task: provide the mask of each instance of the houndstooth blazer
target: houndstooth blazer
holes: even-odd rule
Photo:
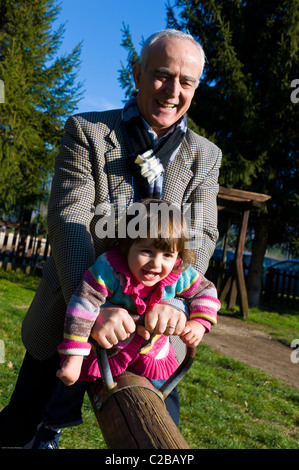
[[[102,215],[97,215],[97,208],[106,204],[116,203],[120,197],[128,204],[133,202],[133,191],[134,177],[122,131],[121,120],[121,110],[77,114],[67,120],[59,154],[56,160],[48,211],[48,225],[52,256],[44,266],[42,280],[22,325],[22,340],[28,352],[38,359],[45,359],[53,355],[62,339],[66,305],[81,279],[83,272],[94,263],[96,257],[103,252],[103,241],[96,236],[96,223]],[[192,229],[198,236],[196,268],[204,274],[206,270],[218,236],[217,225],[217,209],[218,177],[221,158],[221,151],[214,144],[189,129],[176,157],[167,168],[164,177],[162,198],[185,208],[190,206],[188,218],[191,214]]]

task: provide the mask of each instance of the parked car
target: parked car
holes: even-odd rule
[[[252,254],[250,253],[243,253],[243,260],[242,258],[243,264],[245,277],[247,276],[250,263]],[[275,263],[277,263],[277,259],[271,257],[265,256],[263,260],[263,265],[264,271]],[[231,250],[227,250],[226,255],[226,257],[225,261],[228,266],[232,260],[233,260],[235,256],[235,252]],[[219,248],[216,248],[212,256],[212,258],[216,260],[221,259],[222,259],[223,253],[223,249]]]
[[[222,260],[223,254],[223,249],[221,248],[215,248],[212,258],[216,260]],[[227,250],[226,252],[225,263],[228,265],[234,259],[235,253],[235,252],[231,250]]]
[[[244,272],[245,278],[248,274],[248,272],[252,254],[250,253],[244,253],[243,256],[243,262]],[[277,259],[267,256],[265,256],[263,260],[263,264],[264,274],[265,275],[266,270],[270,267],[277,263]]]
[[[275,269],[284,270],[288,272],[291,271],[297,273],[295,272],[299,272],[299,260],[297,259],[292,259],[288,260],[284,260],[276,263],[272,265],[272,268]]]
[[[267,276],[270,276],[271,287],[275,293],[288,295],[286,294],[294,295],[294,293],[297,298],[299,295],[299,259],[291,259],[278,262],[272,265],[270,270],[268,270]],[[266,280],[266,285],[269,286],[270,282]]]

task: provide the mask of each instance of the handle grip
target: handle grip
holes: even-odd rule
[[[185,358],[179,366],[169,378],[162,386],[160,390],[163,396],[164,400],[182,379],[190,368],[194,360],[196,353],[196,348],[187,347]],[[106,350],[97,344],[96,349],[97,358],[102,380],[104,385],[107,390],[111,390],[117,385],[112,375],[110,367]],[[133,315],[133,318],[136,324],[140,324],[144,325],[144,317],[137,315]]]

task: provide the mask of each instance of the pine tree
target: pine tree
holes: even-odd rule
[[[51,176],[65,118],[73,112],[82,94],[82,84],[76,84],[76,75],[79,63],[81,43],[67,55],[59,57],[57,55],[64,32],[64,26],[60,26],[56,31],[52,31],[52,24],[59,14],[60,9],[55,0],[1,0],[0,9],[0,76],[5,86],[5,102],[0,104],[0,212],[19,212],[21,208],[31,206],[37,198],[42,198]]]
[[[138,62],[139,58],[139,54],[137,52],[133,43],[132,38],[129,27],[123,23],[123,27],[121,31],[123,36],[121,46],[128,52],[127,59],[127,63],[125,66],[121,61],[121,68],[119,71],[119,77],[118,79],[122,88],[125,90],[125,96],[127,99],[136,91],[133,78],[132,71],[134,64]]]

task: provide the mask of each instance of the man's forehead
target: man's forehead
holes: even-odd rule
[[[158,68],[163,67],[171,69],[175,64],[180,65],[196,64],[201,68],[201,55],[197,46],[189,40],[169,37],[163,37],[155,42],[149,49],[148,54],[147,62],[146,66],[151,66],[151,68]]]
[[[172,49],[179,51],[184,50],[185,54],[187,50],[189,54],[200,55],[199,49],[195,43],[190,40],[185,38],[171,37],[166,37],[166,36],[158,39],[150,46],[148,50],[148,54],[157,54],[157,52],[168,51]]]

